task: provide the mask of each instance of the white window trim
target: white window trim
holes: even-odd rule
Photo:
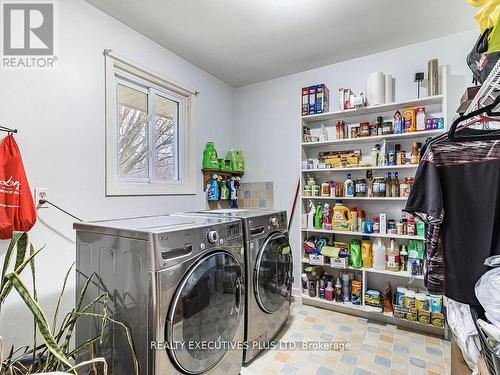
[[[194,164],[195,157],[192,142],[191,122],[192,96],[198,94],[197,92],[149,70],[114,53],[109,50],[105,50],[106,118],[106,196],[165,195],[191,195],[196,194],[195,183],[196,178]],[[116,126],[117,116],[116,105],[117,101],[116,94],[116,88],[117,76],[139,83],[161,92],[167,90],[175,94],[175,100],[179,102],[179,123],[184,125],[179,127],[178,142],[178,171],[179,181],[166,181],[136,182],[117,178],[117,147]]]

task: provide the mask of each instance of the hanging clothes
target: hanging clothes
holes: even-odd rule
[[[456,301],[472,305],[478,305],[474,292],[474,284],[488,269],[483,263],[486,258],[500,253],[500,140],[480,141],[452,142],[446,137],[440,137],[428,145],[418,168],[415,179],[405,210],[419,217],[427,223],[426,240],[426,268],[425,283],[431,294],[443,294]],[[474,134],[475,130],[465,129],[461,132]]]
[[[36,211],[19,149],[12,134],[4,138],[0,144],[0,239],[11,239],[13,231],[29,231],[36,221]]]
[[[488,35],[488,48],[485,54],[490,54],[494,52],[500,51],[500,27],[499,23],[500,19],[500,0],[467,0],[470,5],[480,9],[474,17],[479,27],[481,35],[487,30],[491,29]]]

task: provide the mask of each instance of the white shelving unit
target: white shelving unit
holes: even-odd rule
[[[325,125],[328,133],[328,141],[320,142],[301,142],[301,160],[316,158],[320,151],[333,151],[361,149],[365,159],[374,145],[385,140],[390,148],[398,143],[409,152],[412,142],[424,142],[427,138],[439,135],[446,131],[449,112],[447,98],[447,67],[442,67],[440,72],[441,94],[436,96],[407,100],[381,105],[300,117],[300,127],[307,126],[311,129],[311,135],[318,136],[320,125]],[[445,336],[445,329],[393,317],[392,314],[382,313],[371,307],[364,304],[364,293],[368,288],[382,290],[388,280],[393,290],[398,286],[415,286],[423,289],[423,276],[409,276],[407,272],[394,272],[369,268],[356,269],[349,267],[345,270],[356,273],[356,279],[361,280],[363,297],[361,305],[324,300],[301,293],[300,299],[301,303],[338,311],[422,331]],[[383,116],[384,120],[391,120],[396,110],[401,110],[426,106],[426,113],[444,118],[445,129],[349,139],[335,139],[335,122],[342,119],[348,124],[358,124],[364,121],[374,122],[378,116]],[[357,206],[365,211],[367,218],[383,213],[387,213],[387,218],[399,219],[407,198],[403,197],[358,197],[346,198],[301,196],[300,217],[308,212],[308,201],[334,204],[336,199],[341,199],[347,207]],[[410,164],[391,166],[370,166],[366,159],[364,165],[357,167],[314,169],[301,169],[301,190],[307,182],[308,177],[316,177],[318,185],[327,180],[344,181],[347,173],[352,174],[354,179],[365,175],[367,170],[371,170],[374,176],[383,175],[388,172],[398,172],[400,181],[407,177],[414,176],[418,165]],[[353,238],[359,238],[366,236],[372,238],[382,238],[384,242],[393,237],[401,245],[410,240],[425,240],[425,237],[387,234],[368,234],[350,231],[336,231],[320,229],[301,228],[301,242],[311,237],[320,235],[329,236],[334,235],[336,240],[348,242]],[[325,272],[335,277],[342,271],[327,264],[323,265]],[[301,266],[309,265],[309,258],[302,249]],[[331,103],[335,103],[335,98],[331,98]],[[299,247],[303,249],[302,242]]]

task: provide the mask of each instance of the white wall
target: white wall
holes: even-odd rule
[[[461,33],[339,63],[238,88],[235,95],[235,120],[236,128],[235,135],[236,143],[244,152],[247,167],[245,179],[249,181],[273,181],[275,190],[275,204],[276,208],[290,211],[297,183],[300,177],[300,146],[302,130],[300,123],[300,101],[301,87],[324,82],[330,90],[330,103],[334,110],[338,109],[338,87],[349,87],[358,94],[364,90],[365,80],[371,72],[380,71],[392,74],[396,81],[396,100],[412,99],[416,97],[416,87],[413,81],[415,72],[427,70],[427,60],[438,57],[440,65],[449,65],[451,70],[448,89],[451,105],[455,107],[467,84],[471,84],[471,75],[465,63],[465,57],[472,47],[477,37],[476,30]],[[299,226],[300,218],[296,210],[291,237],[295,262],[295,288],[301,287],[299,278],[301,251]]]
[[[213,140],[220,152],[225,152],[233,140],[232,88],[81,0],[65,0],[59,2],[60,14],[60,53],[59,68],[54,71],[0,71],[0,124],[20,129],[16,139],[20,147],[31,186],[49,188],[49,199],[86,220],[94,220],[198,209],[204,207],[201,176],[198,172],[197,196],[153,197],[105,197],[105,109],[104,66],[103,49],[110,48],[124,56],[201,92],[200,96],[194,99],[193,124],[195,139],[192,145],[197,149],[196,171],[201,165],[201,155],[206,141]],[[38,257],[37,270],[40,297],[48,312],[52,310],[63,281],[64,274],[75,259],[73,220],[52,208],[39,210],[38,222],[30,233],[31,239],[37,248],[46,243],[46,250]],[[0,317],[0,333],[7,345],[15,337],[17,345],[30,342],[31,332],[29,315],[18,298],[10,298]],[[74,277],[72,276],[63,309],[69,309],[74,299]],[[0,264],[2,264],[7,244],[0,241]]]

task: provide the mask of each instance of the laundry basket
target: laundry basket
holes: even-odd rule
[[[479,334],[481,345],[481,351],[484,357],[489,371],[491,375],[500,375],[500,356],[496,355],[490,348],[487,343],[487,340],[485,335],[477,322],[478,318],[487,321],[485,317],[484,310],[480,307],[472,307],[471,305],[470,309],[473,321]]]

